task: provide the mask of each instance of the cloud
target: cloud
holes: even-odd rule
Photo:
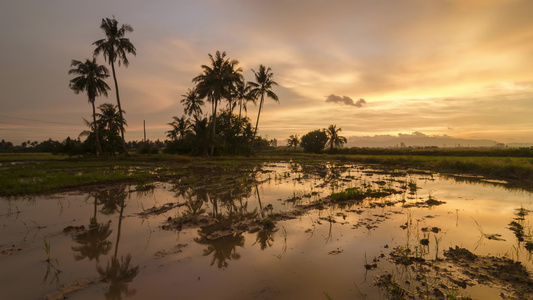
[[[363,106],[366,102],[364,99],[360,98],[359,100],[355,101],[351,98],[347,96],[339,96],[332,94],[328,96],[327,95],[325,102],[328,103],[338,103],[351,106],[359,107],[359,108]]]

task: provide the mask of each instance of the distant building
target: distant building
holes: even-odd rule
[[[270,145],[273,147],[277,147],[278,142],[277,139],[273,138],[275,139],[273,139],[270,141]]]

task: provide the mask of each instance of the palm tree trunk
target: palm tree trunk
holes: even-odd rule
[[[256,127],[255,128],[253,137],[251,142],[250,153],[249,155],[251,156],[253,151],[253,147],[256,135],[258,129],[258,125],[261,111],[263,103],[264,98],[264,94],[261,94],[261,99],[259,108],[258,115],[256,123]]]
[[[103,153],[100,142],[99,138],[98,125],[96,121],[95,112],[95,108],[94,99],[91,100],[91,101],[93,113],[93,121],[95,133],[95,137],[96,141],[97,152],[99,155],[103,155]]]
[[[214,103],[213,116],[213,124],[211,143],[210,153],[210,157],[213,157],[215,145],[215,136],[216,118],[216,114],[218,102],[218,99],[214,98],[216,99],[213,99]]]
[[[114,56],[113,58],[111,54],[109,58],[111,62],[111,64],[113,76],[115,86],[117,102],[119,112],[120,120],[120,127],[122,140],[123,152],[125,156],[129,156],[129,154],[126,147],[124,134],[123,117],[120,100],[119,93],[118,84],[115,71],[114,62]]]
[[[241,97],[240,101],[239,116],[239,121],[241,119],[241,115],[242,107],[243,100]]]

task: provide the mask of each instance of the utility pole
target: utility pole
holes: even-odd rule
[[[146,131],[145,124],[145,120],[143,120],[143,124],[144,134],[144,139],[143,140],[145,144],[146,142]]]

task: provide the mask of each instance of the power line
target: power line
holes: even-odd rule
[[[0,117],[5,118],[17,119],[22,120],[34,122],[52,123],[53,124],[67,125],[80,126],[80,124],[75,124],[62,122],[43,120],[18,117],[4,115],[0,115]],[[19,125],[21,124],[16,124]]]
[[[0,131],[6,130],[13,131],[24,132],[37,134],[46,133],[50,133],[54,134],[61,133],[69,133],[73,131],[64,131],[58,130],[54,131],[38,130],[21,129],[17,128],[0,128]]]

